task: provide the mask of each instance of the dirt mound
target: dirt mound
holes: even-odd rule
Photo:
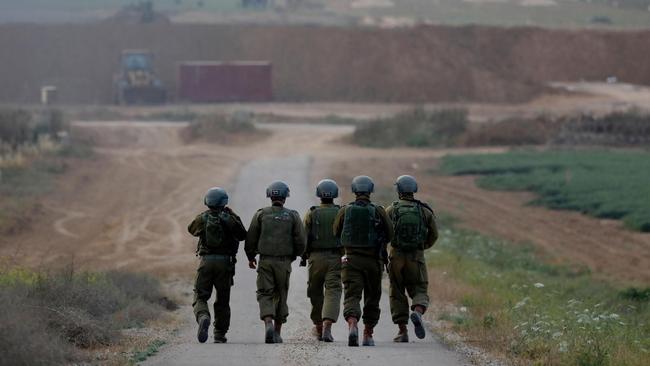
[[[0,25],[0,102],[36,102],[42,85],[57,85],[60,100],[69,103],[111,103],[112,74],[117,68],[120,51],[129,48],[148,48],[156,53],[156,68],[171,92],[175,89],[177,62],[187,60],[271,60],[274,66],[273,85],[276,99],[284,101],[439,102],[444,101],[514,102],[528,100],[539,93],[547,81],[600,80],[615,74],[620,80],[640,84],[650,84],[650,53],[645,51],[650,47],[650,31],[620,32],[549,30],[530,28],[452,27],[432,26],[386,30],[359,28],[244,26],[212,25],[172,25],[158,24],[136,25],[95,24],[91,25]]]

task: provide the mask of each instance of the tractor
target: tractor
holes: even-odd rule
[[[121,55],[120,63],[121,69],[114,77],[115,100],[116,104],[123,105],[150,104],[165,104],[167,97],[167,93],[161,80],[155,74],[153,70],[153,53],[148,50],[124,50]]]

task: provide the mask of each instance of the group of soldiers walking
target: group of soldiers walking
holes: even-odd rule
[[[419,186],[413,176],[399,176],[395,184],[399,199],[386,209],[369,199],[374,190],[374,182],[369,176],[354,177],[351,187],[357,199],[342,207],[334,203],[339,194],[339,186],[328,178],[319,182],[315,192],[321,201],[320,205],[311,207],[302,222],[299,213],[284,206],[290,191],[285,182],[275,181],[267,189],[266,194],[272,204],[256,212],[247,231],[238,216],[228,206],[228,195],[222,188],[212,188],[207,192],[204,202],[208,209],[196,217],[188,227],[190,233],[199,238],[197,252],[201,259],[196,276],[193,307],[198,326],[197,338],[202,343],[207,340],[211,318],[207,303],[214,287],[217,296],[214,305],[214,343],[225,343],[230,323],[230,291],[233,281],[239,241],[245,240],[245,250],[250,269],[257,269],[257,297],[266,343],[282,343],[281,330],[289,314],[287,303],[292,262],[301,257],[300,266],[308,266],[308,294],[312,307],[310,317],[314,324],[313,335],[323,342],[333,342],[332,326],[339,318],[341,299],[343,293],[343,316],[349,327],[348,346],[359,346],[359,322],[363,322],[362,346],[374,346],[373,331],[380,317],[381,280],[384,269],[388,272],[390,283],[390,306],[393,323],[399,327],[394,342],[409,342],[407,325],[410,318],[417,338],[425,338],[422,316],[429,305],[427,272],[424,251],[434,244],[438,236],[434,213],[430,206],[414,198]]]

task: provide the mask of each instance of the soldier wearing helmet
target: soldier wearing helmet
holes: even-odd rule
[[[358,321],[362,319],[364,324],[364,331],[362,345],[367,346],[374,346],[373,331],[380,317],[381,282],[384,264],[383,257],[387,243],[393,238],[393,227],[389,217],[381,206],[374,205],[370,200],[370,196],[374,189],[374,182],[369,176],[358,176],[353,179],[351,189],[356,196],[356,200],[340,209],[335,219],[333,228],[334,232],[344,248],[345,254],[342,258],[342,278],[344,286],[344,315],[349,327],[348,346],[358,346]],[[362,296],[364,301],[363,313],[360,305]]]
[[[410,317],[415,329],[416,336],[421,339],[426,335],[422,322],[422,316],[429,305],[427,268],[423,251],[433,246],[438,237],[438,233],[433,210],[429,205],[416,199],[414,195],[418,190],[417,182],[412,176],[404,175],[398,177],[395,184],[399,199],[386,210],[393,223],[395,235],[391,243],[391,249],[389,257],[390,305],[393,323],[398,325],[398,334],[393,338],[395,342],[409,342],[407,325],[409,317],[409,303],[406,293],[411,298]]]
[[[245,244],[245,251],[249,261],[249,267],[257,270],[257,298],[260,310],[260,319],[265,322],[265,343],[282,343],[281,329],[289,314],[287,302],[291,269],[291,263],[305,251],[305,237],[303,224],[298,213],[284,207],[285,202],[290,193],[288,185],[281,181],[275,181],[267,188],[266,195],[271,201],[273,205],[258,210],[252,219]],[[259,264],[255,258],[259,254]]]
[[[338,239],[333,232],[333,222],[340,208],[333,200],[339,196],[339,188],[335,181],[327,178],[319,182],[316,188],[316,196],[320,198],[321,202],[320,206],[312,206],[304,217],[305,228],[307,233],[307,243],[305,252],[302,257],[301,266],[305,266],[308,260],[308,287],[307,291],[312,307],[310,316],[314,324],[313,334],[320,340],[327,342],[333,342],[331,330],[332,324],[337,321],[339,314],[342,289],[341,278],[341,263],[340,259],[343,254],[343,250]]]
[[[198,327],[197,338],[202,344],[207,340],[210,321],[210,314],[207,302],[211,296],[213,286],[217,294],[214,306],[214,343],[227,343],[225,336],[229,328],[231,315],[229,302],[230,292],[235,272],[236,256],[240,241],[246,239],[246,231],[239,217],[228,206],[228,196],[225,190],[216,186],[208,190],[204,198],[204,203],[209,209],[197,216],[188,226],[189,233],[198,238],[197,253],[200,257],[200,261],[195,280],[193,308]]]

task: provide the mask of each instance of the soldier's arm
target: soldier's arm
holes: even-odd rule
[[[306,241],[305,248],[304,252],[301,257],[304,259],[308,259],[311,248],[311,238],[309,234],[311,231],[312,220],[311,209],[310,210],[306,212],[304,219],[304,226],[306,234]]]
[[[229,212],[231,219],[228,223],[228,228],[234,237],[239,241],[246,240],[247,232],[242,222],[240,217],[231,210]]]
[[[188,232],[192,235],[196,237],[202,236],[201,235],[205,227],[203,220],[203,214],[200,214],[196,216],[196,217],[188,226]]]
[[[427,225],[428,229],[428,233],[427,238],[425,244],[425,249],[429,249],[434,245],[437,240],[439,235],[437,225],[435,219],[435,215],[428,208],[424,208],[424,212]]]
[[[336,237],[340,239],[343,228],[343,223],[345,212],[345,206],[343,206],[338,212],[333,224],[333,232]]]
[[[294,218],[293,233],[292,232],[293,238],[294,250],[293,252],[295,257],[302,256],[305,251],[306,245],[306,238],[305,229],[302,221],[297,211],[293,211]]]
[[[391,224],[394,220],[394,216],[393,218],[394,210],[392,205],[391,205],[386,208],[386,214],[391,221]],[[393,227],[392,223],[391,226],[392,227]],[[392,241],[391,239],[391,243],[392,245]],[[394,228],[393,229],[394,231]]]
[[[384,228],[386,236],[386,241],[390,243],[393,239],[394,235],[394,230],[392,221],[383,207],[379,206],[377,206],[377,211],[379,215],[382,222],[382,225]]]
[[[258,211],[253,217],[246,236],[245,247],[244,247],[248,260],[250,261],[254,260],[258,252],[258,244],[259,238],[261,231],[261,226],[259,220],[259,216],[261,211]]]

